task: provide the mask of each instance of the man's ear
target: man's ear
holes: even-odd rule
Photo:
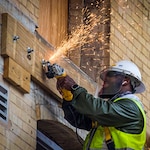
[[[122,82],[122,86],[126,86],[128,83],[129,85],[131,81],[130,78],[125,77],[124,81]]]
[[[123,86],[127,85],[128,81],[123,81],[122,86]]]

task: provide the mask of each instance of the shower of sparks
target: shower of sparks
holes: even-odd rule
[[[76,27],[76,28],[68,38],[69,39],[64,40],[59,47],[57,47],[55,51],[56,51],[49,60],[51,61],[56,59],[57,58],[67,54],[68,51],[74,49],[78,48],[84,45],[85,44],[90,44],[93,40],[96,35],[97,34],[92,32],[92,31],[100,22],[100,20],[102,16],[98,16],[92,13],[89,13],[85,8],[83,11],[84,14],[86,11],[86,16],[85,23],[83,23]],[[99,40],[103,41],[103,36],[100,36],[99,34],[98,39]],[[104,23],[108,20],[106,19],[103,23]]]

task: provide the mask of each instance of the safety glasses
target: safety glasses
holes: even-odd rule
[[[124,76],[124,74],[119,72],[113,71],[109,71],[106,73],[106,77],[111,77],[120,76]]]

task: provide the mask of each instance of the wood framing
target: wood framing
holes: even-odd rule
[[[36,37],[36,35],[31,33],[12,17],[8,14],[6,13],[2,15],[2,48],[1,55],[6,59],[5,64],[4,70],[5,74],[4,77],[8,79],[12,82],[13,80],[14,85],[18,86],[19,84],[21,89],[23,88],[25,93],[30,91],[25,84],[25,82],[30,82],[29,80],[25,80],[19,75],[23,72],[27,72],[27,74],[30,74],[32,80],[36,81],[39,84],[50,92],[55,96],[59,98],[60,97],[61,97],[59,93],[56,88],[56,80],[55,78],[51,79],[47,79],[42,69],[42,65],[41,63],[42,59],[49,60],[50,56],[51,56],[55,53],[54,52],[51,48],[51,47],[43,43],[41,39]],[[55,63],[57,63],[63,67],[70,76],[72,76],[77,83],[85,87],[90,91],[88,92],[94,93],[95,91],[95,83],[85,74],[76,66],[69,60],[66,58],[61,58],[63,57],[57,59]],[[8,70],[6,66],[7,65],[9,61],[13,62],[9,64],[9,65],[13,64],[13,68],[16,73],[13,78],[7,71],[9,71]],[[29,48],[33,51],[30,54],[29,52],[30,58],[28,56],[28,52],[27,52]],[[22,87],[22,85],[20,80],[24,80],[24,83]],[[18,37],[20,38],[14,40],[13,37]],[[9,57],[8,59],[6,58]]]

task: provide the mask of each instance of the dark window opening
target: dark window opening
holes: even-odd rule
[[[0,85],[0,121],[2,121],[7,122],[8,118],[8,91],[5,87],[4,89],[4,86]]]
[[[50,139],[48,137],[38,130],[37,131],[37,141],[36,150],[64,150],[62,148],[53,141]]]

